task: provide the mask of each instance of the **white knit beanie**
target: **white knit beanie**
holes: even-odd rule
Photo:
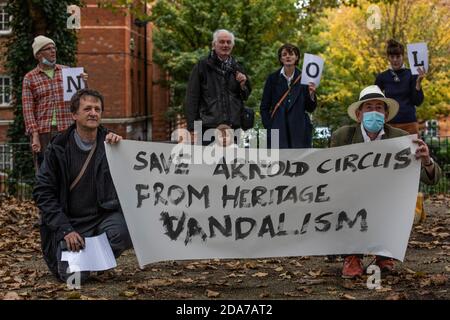
[[[47,37],[40,35],[36,37],[35,37],[32,45],[34,57],[36,57],[36,54],[45,46],[51,43],[52,44],[56,46],[53,40]]]

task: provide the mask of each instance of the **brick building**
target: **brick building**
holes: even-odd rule
[[[78,43],[77,66],[84,67],[89,76],[89,87],[99,90],[105,97],[105,111],[103,115],[103,123],[128,139],[143,140],[167,140],[170,134],[170,126],[163,116],[169,104],[169,91],[158,84],[166,75],[153,62],[152,28],[151,24],[144,25],[129,15],[125,16],[121,13],[113,13],[106,9],[98,8],[96,0],[87,0],[85,7],[81,8],[81,28],[78,32]],[[10,103],[10,96],[0,92],[0,144],[7,140],[6,133],[8,125],[13,120],[13,109]],[[4,53],[6,49],[6,41],[10,30],[2,30],[2,21],[7,18],[0,4],[0,87],[8,84],[9,79],[4,68]]]
[[[8,24],[9,18],[6,14],[4,9],[6,4],[5,5],[5,1],[0,1],[0,144],[7,140],[6,134],[8,125],[12,122],[13,116],[11,105],[11,97],[9,88],[11,80],[5,69],[6,49],[6,43],[11,32]]]

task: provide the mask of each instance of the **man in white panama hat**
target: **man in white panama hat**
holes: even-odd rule
[[[399,109],[399,105],[395,100],[385,97],[379,87],[374,84],[363,89],[360,94],[358,101],[350,105],[347,111],[350,118],[356,121],[356,124],[341,127],[334,132],[331,138],[331,147],[339,146],[358,143],[365,143],[377,140],[381,140],[399,137],[409,134],[405,131],[393,127],[385,123],[396,115]],[[418,144],[415,156],[420,159],[422,165],[420,178],[423,183],[430,184],[437,184],[441,175],[441,170],[437,163],[435,163],[431,157],[426,143],[419,139],[413,141]],[[362,255],[351,255],[345,257],[342,272],[343,278],[352,278],[360,276],[364,273],[361,259]],[[384,272],[392,271],[394,266],[394,260],[386,257],[376,256],[376,263],[380,268]]]
[[[24,76],[22,87],[22,107],[26,130],[26,134],[30,136],[36,172],[43,160],[44,151],[50,140],[56,133],[64,131],[73,123],[72,116],[70,111],[69,102],[64,102],[63,89],[62,68],[67,68],[67,66],[57,64],[57,50],[55,42],[51,39],[42,35],[35,37],[32,46],[33,54],[36,60],[38,60],[38,65]],[[82,78],[86,82],[88,77],[87,73],[83,73]]]

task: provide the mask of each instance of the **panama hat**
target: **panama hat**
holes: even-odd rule
[[[376,85],[372,85],[363,89],[360,93],[359,100],[353,103],[349,106],[347,111],[350,118],[358,122],[356,115],[356,111],[364,102],[372,100],[381,100],[387,104],[389,113],[386,122],[390,121],[395,117],[399,110],[399,106],[398,102],[390,98],[386,98],[380,88]]]

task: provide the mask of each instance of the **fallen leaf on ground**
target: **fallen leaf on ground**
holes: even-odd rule
[[[448,277],[444,275],[440,274],[436,274],[438,275],[432,275],[430,279],[432,284],[436,286],[444,285],[448,281]]]
[[[257,277],[262,278],[260,277],[265,277],[269,274],[268,273],[262,272],[258,272],[254,274],[253,273],[252,277]]]
[[[298,292],[285,292],[283,293],[285,296],[292,297],[302,297],[303,295]]]
[[[408,297],[406,293],[393,293],[391,294],[384,299],[387,300],[394,300],[392,301],[403,300],[408,299]]]
[[[220,294],[220,292],[215,291],[207,289],[206,292],[207,297],[211,298],[215,298],[219,296]]]
[[[318,271],[309,271],[308,274],[312,277],[314,278],[321,275],[322,274],[322,270],[319,269]]]
[[[284,268],[282,267],[278,267],[274,269],[276,272],[280,272],[284,270]]]
[[[150,286],[168,286],[173,284],[174,282],[173,280],[167,279],[151,279],[147,281],[147,285]]]
[[[342,295],[343,300],[344,299],[351,300],[356,300],[356,299],[355,297],[348,294],[346,294]]]
[[[73,291],[71,292],[66,295],[66,299],[72,300],[76,300],[81,298],[81,295],[79,291]]]
[[[183,283],[192,283],[195,281],[191,278],[183,278],[185,279],[181,279],[179,280]]]
[[[22,300],[22,299],[16,292],[12,291],[7,293],[6,294],[3,298],[3,300]]]
[[[175,292],[174,295],[175,298],[180,299],[189,299],[193,297],[193,295],[189,293],[183,293]]]

